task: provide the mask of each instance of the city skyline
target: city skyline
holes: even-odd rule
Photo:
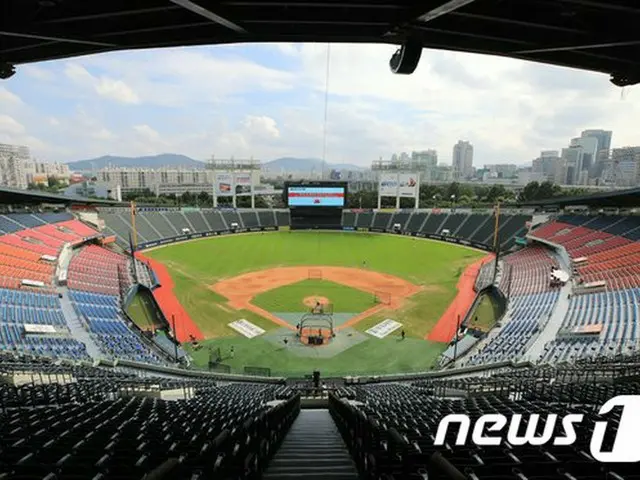
[[[108,154],[131,156],[176,151],[202,160],[212,155],[271,159],[289,155],[322,158],[326,45],[269,44],[224,46],[112,53],[22,66],[17,75],[0,85],[0,142],[29,146],[37,158],[54,161],[70,161]],[[366,165],[373,159],[400,151],[437,149],[442,163],[450,163],[451,146],[463,138],[475,145],[474,165],[529,162],[540,150],[561,148],[566,140],[589,128],[606,128],[615,132],[614,146],[637,145],[632,118],[640,118],[640,102],[635,89],[627,89],[623,100],[619,89],[611,85],[605,75],[488,56],[427,50],[416,74],[405,78],[390,74],[386,60],[393,47],[385,45],[331,45],[326,161]]]

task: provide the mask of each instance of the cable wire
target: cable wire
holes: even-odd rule
[[[322,165],[322,179],[324,179],[325,168],[326,164],[327,136],[328,114],[329,87],[330,71],[331,45],[327,42],[326,59],[326,67],[325,88],[324,111],[323,138]]]

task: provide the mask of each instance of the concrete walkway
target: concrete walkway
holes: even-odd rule
[[[572,292],[572,285],[570,280],[560,290],[559,297],[550,315],[550,317],[543,329],[523,356],[523,360],[535,362],[539,360],[544,350],[545,345],[556,338],[558,332],[569,309],[569,305],[570,301],[568,297]]]
[[[58,291],[62,296],[60,299],[63,313],[67,324],[73,337],[78,341],[86,345],[87,353],[95,360],[103,357],[97,345],[83,325],[72,304],[69,294],[69,289],[66,287],[59,287]]]
[[[97,345],[83,325],[74,308],[70,298],[68,286],[57,286],[57,292],[60,296],[60,301],[64,317],[67,325],[74,339],[82,343],[86,346],[87,352],[94,360],[105,357],[101,354]],[[60,257],[60,262],[58,266],[58,271],[63,269],[67,271],[72,258],[77,255],[77,251],[70,250],[63,253]]]

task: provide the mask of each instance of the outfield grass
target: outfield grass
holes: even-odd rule
[[[329,281],[323,280],[306,280],[271,290],[258,295],[253,298],[252,303],[270,312],[304,312],[309,311],[309,307],[304,305],[303,300],[307,297],[326,297],[333,306],[333,313],[358,313],[366,310],[374,306],[374,296],[370,293],[365,292]]]
[[[230,362],[234,368],[246,365],[271,367],[275,371],[306,371],[312,364],[323,371],[344,374],[355,372],[375,373],[425,370],[445,346],[421,340],[430,331],[455,296],[457,280],[466,266],[484,255],[480,251],[440,242],[400,236],[347,232],[274,232],[270,233],[236,235],[205,239],[167,246],[149,251],[147,255],[164,263],[174,279],[176,295],[209,341],[204,343],[222,348],[234,343],[236,355]],[[365,260],[369,269],[398,276],[423,287],[421,292],[408,299],[399,311],[379,313],[354,327],[362,331],[389,317],[402,323],[411,342],[395,343],[394,339],[370,339],[330,359],[315,360],[301,358],[280,350],[264,339],[246,340],[226,325],[230,322],[244,318],[268,331],[279,327],[252,312],[231,310],[226,304],[226,300],[212,291],[209,286],[224,278],[234,277],[242,273],[282,266],[337,266],[361,268]],[[291,286],[283,305],[302,301],[295,287]],[[209,353],[199,351],[193,353],[196,364],[206,365]],[[335,293],[322,294],[336,303]],[[279,302],[266,298],[271,306]],[[353,293],[352,289],[344,288],[346,292]],[[272,306],[266,310],[278,311]]]

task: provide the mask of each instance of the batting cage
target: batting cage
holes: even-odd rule
[[[329,343],[331,339],[335,336],[333,318],[331,314],[325,312],[323,313],[309,313],[304,315],[301,319],[297,327],[298,331],[297,334],[301,342],[307,345],[321,345]]]

